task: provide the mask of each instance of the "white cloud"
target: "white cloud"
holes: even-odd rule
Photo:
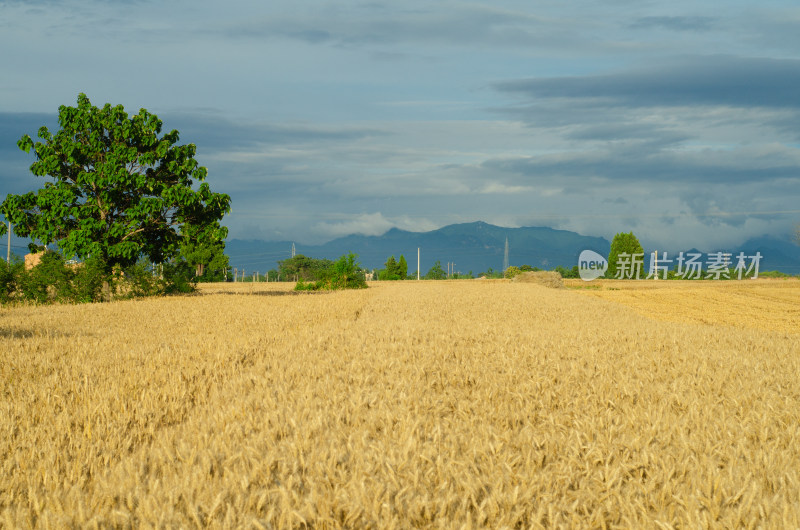
[[[440,226],[424,218],[420,219],[403,216],[388,218],[379,212],[354,215],[347,215],[347,220],[315,223],[315,230],[332,238],[353,234],[376,236],[382,235],[392,228],[398,228],[410,231],[419,232],[433,230]]]

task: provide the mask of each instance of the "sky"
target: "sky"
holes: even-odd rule
[[[35,0],[0,0],[0,196],[38,189],[44,182],[27,171],[34,158],[18,149],[15,141],[45,125],[56,131],[58,106],[73,106],[82,92],[96,105],[122,104],[131,115],[144,107],[164,121],[164,130],[178,129],[181,142],[197,144],[197,160],[208,169],[211,189],[232,196],[232,211],[224,220],[231,238],[299,241],[311,245],[352,233],[379,235],[393,227],[422,232],[450,224],[480,220],[502,226],[546,226],[611,239],[615,233],[633,231],[647,248],[730,249],[753,236],[791,234],[800,217],[800,9],[795,1],[530,1],[457,2],[428,0],[385,1]]]

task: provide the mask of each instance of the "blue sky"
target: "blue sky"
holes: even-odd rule
[[[349,233],[381,234],[392,227],[420,231],[477,219],[504,226],[550,226],[610,238],[618,231],[634,231],[649,248],[730,248],[752,236],[789,234],[800,217],[800,10],[794,2],[511,1],[479,2],[418,1],[374,2],[147,0],[0,0],[0,196],[39,188],[42,181],[29,175],[30,156],[16,149],[16,139],[42,125],[55,126],[58,106],[75,104],[78,93],[85,92],[94,104],[122,104],[131,114],[144,106],[181,134],[181,141],[198,144],[198,160],[208,168],[211,188],[232,195],[233,211],[225,220],[232,238],[282,239],[316,244]]]

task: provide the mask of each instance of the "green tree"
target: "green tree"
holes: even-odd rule
[[[399,278],[398,273],[398,265],[396,260],[394,256],[390,256],[385,264],[386,268],[386,279],[391,280],[396,280]]]
[[[394,256],[392,254],[387,260],[385,264],[385,268],[379,272],[379,280],[396,280],[403,279],[400,274],[400,267]]]
[[[406,280],[408,273],[408,266],[406,260],[402,254],[398,260],[397,267],[397,274],[400,280]]]
[[[0,206],[0,210],[13,224],[15,234],[46,244],[57,243],[65,256],[92,257],[101,260],[107,278],[115,265],[123,268],[134,265],[141,255],[157,264],[179,253],[184,233],[201,234],[208,245],[225,239],[228,231],[218,223],[230,209],[230,196],[213,192],[205,181],[208,172],[195,161],[196,146],[192,144],[178,145],[179,133],[175,129],[161,136],[162,121],[144,109],[130,117],[121,105],[96,108],[85,94],[79,94],[76,107],[60,106],[58,120],[61,129],[53,135],[46,127],[39,128],[37,143],[27,134],[17,144],[25,152],[34,151],[36,161],[29,167],[34,175],[54,179],[39,190],[21,195],[8,195]]]
[[[433,266],[429,270],[424,277],[427,280],[437,280],[446,278],[446,272],[442,269],[441,264],[438,259]]]
[[[306,281],[313,281],[322,280],[333,263],[332,261],[325,259],[314,259],[298,253],[294,257],[284,260],[278,262],[279,267],[280,279],[288,281],[297,281],[301,280]]]
[[[620,254],[626,253],[631,255],[644,252],[642,247],[635,235],[631,232],[629,233],[619,233],[614,236],[611,245],[608,260],[608,269],[605,275],[606,278],[614,278],[617,273],[617,264]]]
[[[221,281],[229,267],[229,261],[228,256],[224,254],[225,244],[224,240],[219,240],[212,237],[208,237],[204,230],[194,226],[184,226],[182,230],[181,255],[194,270],[194,277],[203,281]],[[219,229],[219,222],[207,226],[206,230],[214,230]]]

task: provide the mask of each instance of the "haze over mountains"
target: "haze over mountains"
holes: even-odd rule
[[[357,254],[362,266],[369,269],[382,269],[388,257],[404,255],[408,263],[409,274],[417,270],[417,248],[420,248],[420,268],[423,275],[439,260],[443,269],[447,270],[447,263],[455,263],[453,271],[476,274],[491,269],[502,270],[506,237],[509,243],[509,264],[519,266],[524,264],[549,269],[559,265],[570,268],[576,265],[581,250],[590,249],[607,257],[611,243],[604,238],[580,235],[574,232],[543,227],[507,228],[479,222],[449,225],[429,232],[412,232],[394,228],[379,236],[349,235],[318,245],[306,245],[290,241],[228,240],[226,250],[232,266],[252,272],[277,268],[277,262],[290,257],[293,242],[296,253],[315,258],[335,259],[351,251]],[[779,270],[792,274],[800,274],[800,246],[794,244],[788,236],[782,238],[766,236],[749,240],[737,248],[715,249],[703,249],[703,252],[725,251],[735,255],[742,251],[748,255],[763,254],[760,270]],[[670,259],[680,251],[695,250],[694,249],[668,249]],[[646,253],[653,251],[642,241]]]

